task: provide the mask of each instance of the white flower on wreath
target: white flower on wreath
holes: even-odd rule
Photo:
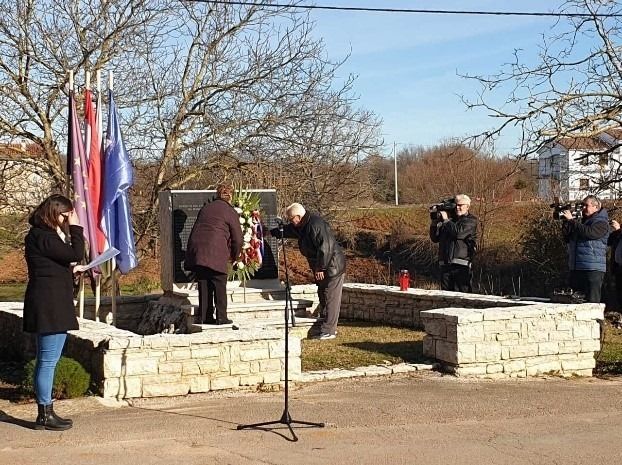
[[[239,214],[240,214],[244,211],[242,209],[238,207],[234,207],[235,211]]]
[[[237,268],[239,269],[243,269],[245,267],[244,263],[240,261],[241,262],[237,262]]]
[[[245,218],[241,217],[239,219],[241,225],[242,225],[246,222]]]
[[[249,233],[245,233],[243,238],[245,243],[249,243],[252,237],[253,236]]]

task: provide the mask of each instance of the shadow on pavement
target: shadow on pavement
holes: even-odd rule
[[[1,410],[0,411],[0,422],[17,425],[27,429],[35,429],[35,421],[28,421],[17,418],[12,416]]]

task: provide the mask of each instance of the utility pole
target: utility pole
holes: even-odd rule
[[[394,179],[395,201],[395,205],[397,206],[399,205],[398,196],[398,189],[397,168],[397,154],[396,147],[397,143],[395,141],[393,145],[394,165]]]

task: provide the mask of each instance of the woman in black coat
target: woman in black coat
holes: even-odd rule
[[[72,427],[72,421],[60,418],[54,413],[52,399],[52,388],[55,370],[63,349],[68,330],[79,329],[73,299],[73,265],[84,257],[85,245],[83,231],[71,201],[62,195],[54,194],[42,202],[30,217],[31,228],[25,239],[25,254],[28,270],[28,282],[24,302],[23,331],[37,334],[37,353],[34,377],[35,394],[38,406],[38,415],[36,421],[36,429],[65,430]]]

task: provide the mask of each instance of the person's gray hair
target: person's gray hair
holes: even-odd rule
[[[303,205],[299,203],[293,203],[287,207],[285,212],[286,214],[287,219],[291,219],[294,216],[299,216],[302,218],[306,213],[306,211]]]
[[[583,199],[583,203],[585,203],[588,201],[599,209],[601,209],[602,205],[601,201],[597,196],[593,195],[588,195]]]
[[[457,203],[464,203],[470,206],[471,202],[471,200],[469,196],[465,194],[457,194],[455,197],[456,204]]]

